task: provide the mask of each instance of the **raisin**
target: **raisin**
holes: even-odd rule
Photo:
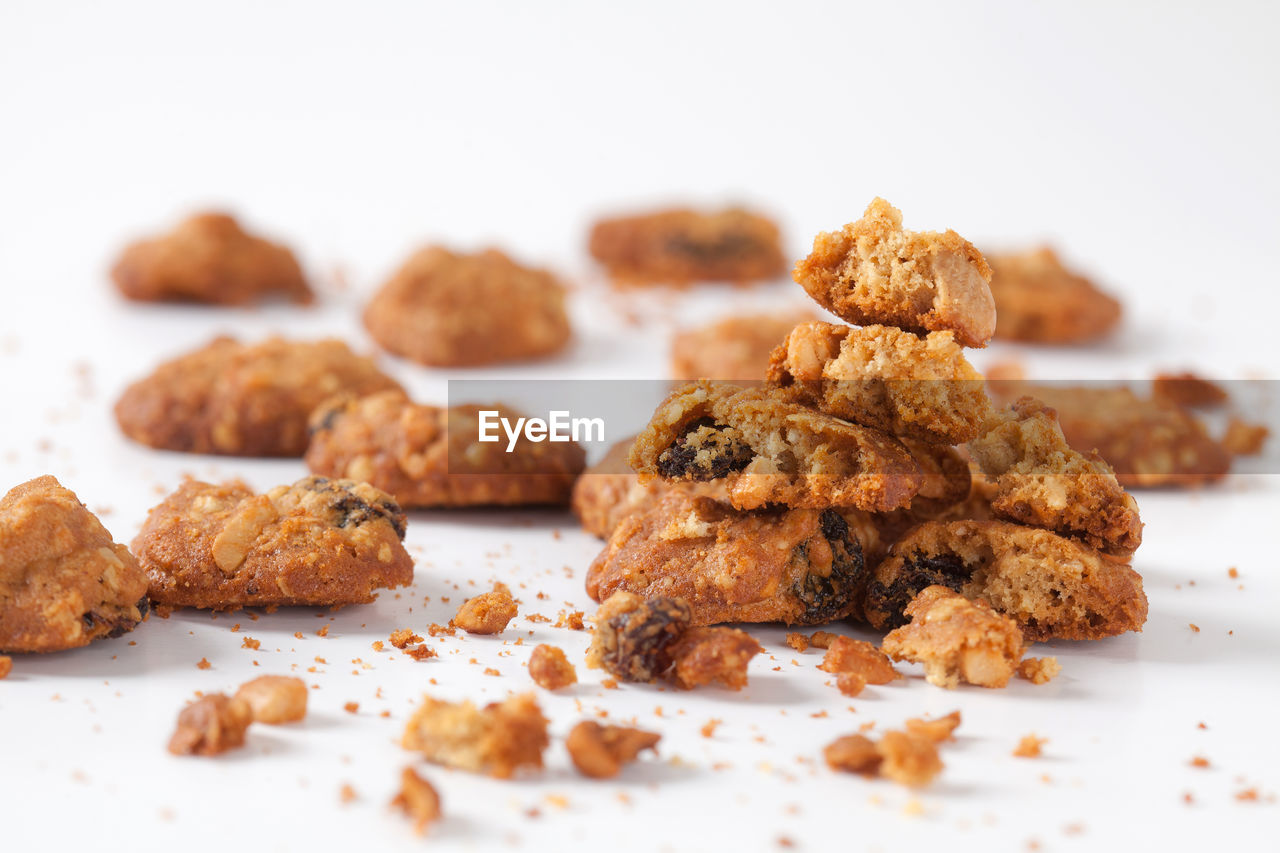
[[[332,429],[338,418],[345,411],[345,406],[341,405],[337,405],[329,408],[322,413],[318,418],[308,425],[308,436],[314,436],[320,432]]]
[[[960,558],[953,554],[927,555],[917,550],[914,556],[904,559],[902,567],[888,585],[873,580],[868,589],[866,610],[886,613],[884,625],[876,626],[891,629],[901,627],[910,621],[903,612],[906,606],[925,588],[932,585],[941,585],[960,593],[971,573]]]
[[[825,577],[812,572],[806,573],[795,589],[795,594],[807,608],[796,620],[795,624],[810,625],[824,624],[847,616],[855,605],[857,591],[864,581],[865,561],[860,541],[851,536],[847,521],[835,510],[827,509],[821,513],[819,522],[822,534],[829,542],[833,555],[832,567],[829,575]],[[807,547],[803,544],[796,549],[798,559],[807,559]]]
[[[337,516],[335,523],[340,528],[360,525],[379,519],[385,519],[393,528],[400,539],[404,539],[407,519],[400,507],[394,500],[382,499],[370,504],[343,486],[322,477],[312,477],[308,487],[316,491],[330,493],[333,499],[330,508]]]
[[[690,626],[691,610],[683,599],[659,596],[643,601],[636,609],[617,615],[597,626],[598,640],[602,651],[601,663],[606,670],[621,680],[635,682],[652,682],[672,665],[672,647]]]
[[[711,417],[702,417],[689,424],[684,434],[662,453],[658,460],[659,473],[668,478],[703,481],[721,478],[730,473],[744,469],[755,455],[752,449],[725,426],[717,423]]]
[[[760,246],[758,242],[745,234],[729,232],[718,236],[714,239],[693,239],[684,234],[674,235],[666,241],[666,248],[670,253],[705,262],[728,259],[758,253]]]

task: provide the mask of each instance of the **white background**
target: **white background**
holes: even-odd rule
[[[551,363],[466,375],[662,377],[669,329],[747,306],[801,302],[794,285],[621,301],[604,290],[584,255],[585,228],[597,213],[665,201],[755,203],[778,214],[795,257],[817,231],[850,222],[877,193],[904,209],[908,228],[953,228],[987,248],[1050,239],[1126,301],[1126,328],[1113,340],[1085,350],[1023,352],[1036,376],[1147,376],[1152,368],[1194,366],[1220,378],[1277,377],[1275,238],[1280,228],[1278,7],[1268,3],[874,4],[28,3],[5,0],[0,18],[0,487],[55,472],[127,543],[150,507],[186,473],[269,486],[301,476],[299,463],[187,457],[142,450],[118,436],[109,409],[124,383],[215,333],[341,334],[366,350],[358,306],[411,249],[433,239],[466,248],[492,243],[560,270],[576,285],[574,346]],[[1245,787],[1280,791],[1273,713],[1280,680],[1274,523],[1280,489],[1264,475],[1193,494],[1140,493],[1147,538],[1135,564],[1146,578],[1152,613],[1145,633],[1096,644],[1054,644],[1065,671],[1051,686],[945,693],[916,679],[847,701],[771,627],[755,631],[778,660],[757,663],[747,692],[601,691],[597,672],[565,696],[541,696],[557,736],[596,706],[663,732],[662,757],[607,783],[580,783],[556,742],[545,775],[503,784],[429,767],[448,812],[432,846],[772,849],[782,836],[803,847],[1021,849],[1033,838],[1045,849],[1266,847],[1278,806],[1233,799]],[[597,546],[564,513],[416,513],[408,537],[419,566],[413,590],[335,615],[328,640],[311,633],[330,617],[287,611],[259,620],[180,613],[84,651],[17,660],[0,691],[0,820],[6,849],[188,847],[416,849],[421,844],[385,805],[409,756],[394,744],[411,703],[427,688],[449,698],[493,699],[530,685],[521,666],[533,641],[558,642],[578,660],[586,637],[522,622],[523,648],[481,637],[442,643],[443,660],[420,664],[368,648],[392,629],[446,621],[460,598],[497,577],[519,584],[526,613],[589,608],[580,579]],[[104,274],[123,242],[207,204],[228,207],[297,248],[325,296],[319,308],[230,311],[124,305]],[[216,690],[297,664],[316,685],[307,724],[253,731],[248,749],[218,760],[174,759],[163,751],[176,712],[195,689]],[[871,719],[883,725],[960,707],[966,720],[939,783],[919,795],[923,816],[903,816],[910,792],[829,772],[815,764],[821,745]],[[386,365],[424,400],[443,400],[445,374],[389,360]],[[1041,761],[1010,758],[1015,740],[1031,730],[1051,738]],[[726,721],[711,741],[697,734],[710,716]],[[353,784],[361,800],[339,806],[340,784]],[[263,650],[241,650],[236,620]],[[1013,350],[974,354],[980,367]]]

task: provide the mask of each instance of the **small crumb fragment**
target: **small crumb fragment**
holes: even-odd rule
[[[389,641],[393,647],[402,650],[406,648],[410,645],[423,642],[423,637],[415,633],[409,629],[399,629],[392,632],[389,637]]]
[[[330,626],[328,625],[323,626],[315,632],[318,637],[324,638],[328,636]]]
[[[176,755],[193,755],[212,756],[243,745],[246,731],[252,720],[252,711],[244,701],[218,693],[207,695],[188,705],[180,713],[176,728],[168,745],[168,751]]]
[[[441,817],[441,806],[439,794],[433,786],[419,775],[409,766],[402,771],[401,780],[401,789],[391,801],[391,807],[399,809],[414,821],[415,831],[422,836],[431,824]]]
[[[340,787],[339,794],[340,802],[345,805],[354,802],[359,798],[357,793],[353,787],[349,784],[344,784]]]
[[[383,642],[380,640],[375,640],[371,645],[374,651],[380,652],[384,650],[385,647]]]
[[[359,707],[359,702],[349,701],[344,704],[343,708],[347,713],[354,714],[358,713]]]
[[[905,729],[910,734],[923,737],[935,743],[940,743],[953,740],[953,732],[961,723],[961,712],[957,710],[945,716],[930,720],[919,718],[912,718],[905,721]]]
[[[272,725],[300,721],[305,718],[307,707],[307,690],[305,682],[296,677],[265,675],[244,683],[234,695],[249,707],[254,722]]]
[[[1189,623],[1190,630],[1194,633],[1199,633],[1201,629],[1194,623]]]
[[[941,772],[944,766],[938,755],[935,743],[932,739],[903,731],[887,731],[877,743],[861,734],[849,735],[839,738],[824,749],[824,758],[829,766],[838,770],[866,775],[878,775],[904,785],[915,787],[926,785]]]
[[[417,661],[421,661],[437,657],[437,652],[433,649],[425,645],[419,645],[405,650],[405,654]]]
[[[576,670],[568,660],[562,649],[548,644],[540,644],[534,648],[529,660],[528,669],[531,678],[541,687],[548,690],[557,690],[571,685],[577,682]]]
[[[822,649],[829,649],[832,644],[840,635],[825,631],[817,631],[809,637],[809,645],[815,648]]]
[[[1234,797],[1237,801],[1246,802],[1257,802],[1260,798],[1259,791],[1255,788],[1247,788],[1236,793]]]
[[[196,667],[202,670],[207,670],[211,668],[212,664],[205,658],[203,657],[197,662]]]
[[[1152,396],[1157,399],[1173,403],[1178,406],[1195,408],[1219,406],[1229,398],[1227,392],[1220,386],[1191,372],[1187,371],[1179,373],[1157,373],[1152,382]]]
[[[461,605],[450,624],[472,634],[488,635],[501,633],[517,614],[517,607],[508,587],[501,583],[495,583],[492,590],[468,600]]]
[[[0,655],[0,680],[6,678],[10,673],[12,669],[12,657]]]
[[[836,636],[830,644],[818,669],[834,674],[852,674],[860,677],[863,683],[880,685],[890,683],[900,675],[883,652],[867,641],[857,640],[844,636]],[[850,696],[858,693],[849,693],[841,686],[841,691]]]
[[[623,764],[632,762],[642,750],[656,751],[656,746],[661,738],[660,734],[622,726],[602,725],[590,720],[580,722],[572,729],[566,739],[565,744],[571,759],[580,773],[591,778],[611,778],[618,775]]]
[[[242,648],[254,650],[259,650],[261,645],[260,641],[245,635],[242,641]]]
[[[1202,756],[1194,756],[1189,763],[1192,767],[1204,769],[1210,767],[1210,761],[1206,758]]]
[[[561,628],[565,628],[578,631],[585,630],[584,617],[584,613],[580,611],[569,612],[561,611],[553,627]]]
[[[851,698],[859,696],[866,686],[867,682],[864,676],[856,672],[842,672],[837,674],[836,683],[838,690],[844,695]]]
[[[874,741],[860,734],[839,737],[824,748],[823,755],[826,762],[832,769],[866,775],[876,775],[882,759]]]
[[[1238,569],[1234,567],[1228,568],[1228,577],[1232,579],[1239,579],[1239,574]]]
[[[1022,737],[1011,755],[1016,757],[1031,758],[1040,757],[1042,754],[1042,748],[1043,744],[1047,743],[1048,738],[1040,738],[1031,733]]]
[[[714,736],[715,731],[723,721],[716,718],[712,718],[705,723],[700,729],[701,735],[705,738],[710,738]]]
[[[1061,666],[1056,657],[1049,656],[1041,658],[1026,657],[1018,664],[1017,673],[1020,677],[1038,685],[1045,684],[1061,672]]]
[[[717,682],[731,690],[739,690],[748,683],[747,669],[752,658],[763,651],[758,642],[747,633],[738,629],[716,626],[691,628],[683,633],[671,648],[673,663],[671,678],[678,687],[686,690]]]
[[[789,632],[786,636],[786,640],[787,644],[798,652],[803,653],[810,647],[810,642],[808,637],[801,633],[795,632]]]

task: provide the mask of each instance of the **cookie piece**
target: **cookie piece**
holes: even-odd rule
[[[404,586],[413,580],[413,562],[401,543],[405,532],[406,516],[390,496],[367,484],[312,476],[257,496],[241,481],[218,485],[189,480],[150,512],[132,547],[150,579],[150,595],[157,604],[226,610],[250,606],[318,605],[333,606],[372,602],[378,588]]]
[[[1024,650],[1024,639],[1016,620],[997,612],[982,601],[973,601],[945,586],[935,585],[924,588],[906,607],[904,613],[911,621],[887,634],[882,643],[882,651],[896,661],[906,660],[923,664],[927,682],[952,690],[962,682],[989,688],[1004,688],[1014,674]]]
[[[242,684],[237,691],[234,698],[243,702],[249,707],[253,722],[274,725],[300,721],[306,717],[308,690],[306,683],[300,678],[287,676],[265,675]]]
[[[687,603],[694,626],[730,622],[780,622],[805,625],[822,624],[843,618],[855,608],[859,591],[868,577],[863,552],[874,548],[875,533],[868,515],[855,510],[777,508],[739,513],[718,502],[673,491],[650,511],[623,520],[588,570],[585,590],[598,602],[622,590],[647,598],[674,597]]]
[[[669,678],[681,689],[690,690],[700,686],[717,683],[730,690],[739,690],[748,684],[747,668],[752,658],[764,651],[759,643],[743,630],[715,625],[715,627],[693,627],[685,631],[671,648],[673,663]]]
[[[788,398],[834,416],[903,437],[944,445],[962,444],[976,437],[990,409],[982,375],[968,363],[952,332],[932,332],[922,337],[892,327],[873,325],[860,328],[817,322],[797,326],[771,355],[767,378],[771,384],[786,390]]]
[[[615,283],[621,285],[667,284],[682,286],[701,281],[723,281],[741,284],[780,277],[786,271],[778,227],[767,217],[737,207],[720,211],[704,212],[687,209],[672,209],[602,220],[593,225],[589,239],[589,252],[606,270]]]
[[[532,694],[522,694],[478,708],[469,701],[453,703],[426,696],[407,724],[402,740],[404,749],[423,753],[430,762],[504,779],[512,777],[517,770],[526,767],[540,769],[543,764],[543,753],[550,742],[547,732],[548,722]]]
[[[243,746],[248,728],[253,721],[253,710],[243,699],[219,693],[213,693],[202,697],[185,707],[179,714],[177,725],[168,745],[169,752],[176,755],[189,755],[212,756]]]
[[[671,352],[671,374],[674,378],[689,381],[700,379],[759,381],[764,379],[769,366],[771,354],[796,326],[815,320],[813,312],[805,310],[729,316],[709,325],[678,332],[673,338]]]
[[[570,326],[565,307],[566,290],[556,277],[544,270],[518,264],[502,252],[492,248],[475,254],[458,254],[441,247],[429,247],[414,254],[377,293],[366,307],[362,318],[369,333],[385,350],[428,366],[470,366],[539,359],[562,350],[570,338]]]
[[[990,254],[986,255],[991,270],[990,287],[998,314],[996,336],[1001,339],[1050,344],[1073,344],[1095,340],[1112,331],[1122,318],[1122,306],[1116,299],[1096,287],[1094,283],[1066,268],[1052,249],[1043,247],[1023,252]]]
[[[1044,530],[1001,521],[926,522],[907,534],[892,547],[890,555],[874,570],[863,604],[863,616],[877,629],[899,628],[910,620],[904,609],[924,588],[935,585],[946,586],[970,599],[981,599],[1018,622],[1027,641],[1099,639],[1141,629],[1147,617],[1147,602],[1140,575],[1126,564],[1109,560],[1086,546]]]
[[[584,720],[574,726],[566,738],[565,746],[576,769],[585,776],[596,779],[612,778],[618,775],[623,765],[634,761],[642,750],[656,751],[656,747],[661,738],[660,734],[634,728],[600,724],[591,720]]]
[[[334,339],[305,342],[272,338],[256,344],[243,344],[230,337],[218,337],[202,348],[161,364],[151,375],[128,386],[114,408],[119,427],[130,439],[154,448],[184,452],[256,457],[299,457],[306,451],[308,442],[307,422],[312,411],[325,399],[344,392],[359,395],[400,388],[394,380],[380,372],[372,360],[355,355],[344,342]]]
[[[679,481],[724,480],[729,500],[737,509],[754,509],[773,503],[805,508],[852,507],[871,511],[896,509],[907,504],[923,484],[920,468],[903,445],[885,433],[837,419],[789,401],[776,389],[700,381],[675,390],[656,410],[647,428],[639,435],[628,459],[643,481],[656,476]]]
[[[133,243],[126,248],[113,267],[111,275],[120,292],[127,298],[142,301],[170,301],[226,305],[246,305],[276,293],[294,302],[309,303],[314,297],[292,252],[287,248],[245,232],[235,218],[227,214],[210,212],[192,215],[166,235]]]
[[[575,479],[585,466],[585,452],[577,442],[529,441],[522,436],[509,453],[507,438],[496,425],[500,416],[513,424],[524,415],[500,404],[472,404],[444,407],[415,404],[398,389],[359,398],[344,396],[333,398],[316,409],[310,420],[311,439],[305,458],[311,472],[332,477],[343,477],[367,482],[393,495],[404,508],[567,504]],[[492,412],[490,434],[499,434],[499,442],[479,442],[481,412]]]
[[[440,820],[442,815],[440,795],[434,787],[411,767],[407,767],[402,770],[400,789],[390,802],[390,806],[401,811],[414,822],[415,832],[420,836],[425,834],[430,825]]]
[[[603,669],[623,681],[643,683],[652,682],[667,672],[673,662],[673,647],[691,625],[691,609],[683,599],[657,595],[647,599],[626,591],[610,593],[593,618],[595,626],[586,659],[589,669]]]
[[[812,253],[795,265],[794,278],[815,301],[841,318],[856,325],[882,324],[914,332],[953,331],[961,344],[972,347],[985,347],[996,327],[996,310],[989,286],[991,271],[979,250],[954,232],[915,232],[903,230],[901,212],[879,197],[868,206],[861,219],[836,232],[821,233],[815,238]]]
[[[1169,402],[1182,407],[1199,408],[1212,408],[1228,402],[1229,394],[1218,384],[1188,371],[1178,373],[1157,373],[1152,382],[1152,395],[1155,399]]]
[[[117,637],[129,631],[146,617],[148,609],[146,574],[126,547],[116,543],[100,522],[75,496],[52,476],[45,475],[16,486],[0,499],[0,652],[50,652],[80,647],[102,637]]]
[[[991,508],[996,517],[1047,529],[1062,536],[1077,539],[1102,552],[1117,557],[1129,557],[1142,543],[1142,525],[1136,502],[1119,484],[1112,469],[1096,453],[1086,456],[1071,448],[1059,427],[1055,412],[1033,397],[1020,398],[1011,409],[994,415],[985,436],[969,444],[969,451],[982,472],[996,483]]]
[[[577,683],[576,669],[568,660],[563,650],[558,647],[547,644],[540,644],[534,648],[528,662],[528,669],[531,679],[542,688],[554,691]]]

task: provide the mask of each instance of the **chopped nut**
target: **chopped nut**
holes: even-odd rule
[[[212,664],[203,656],[200,661],[198,661],[196,665],[198,669],[207,670],[211,668]]]
[[[673,679],[677,686],[686,689],[717,682],[732,690],[738,690],[747,684],[747,670],[750,660],[764,650],[757,641],[741,630],[724,627],[697,627],[686,630],[670,649],[674,663]]]
[[[1046,683],[1056,676],[1061,672],[1061,666],[1055,656],[1040,658],[1025,658],[1018,664],[1017,675],[1038,685]]]
[[[934,585],[922,590],[905,609],[905,614],[913,619],[910,623],[892,631],[884,638],[881,649],[895,660],[909,660],[923,663],[928,682],[948,689],[956,687],[962,681],[982,687],[1005,687],[1012,675],[1023,651],[1023,635],[1016,621],[993,610],[983,602],[973,602],[944,586]]]
[[[575,725],[566,739],[566,747],[575,766],[583,775],[593,778],[612,778],[619,773],[622,765],[633,761],[642,750],[654,750],[662,735],[633,728],[599,724],[593,721],[583,721]]]
[[[1034,734],[1028,734],[1020,739],[1018,744],[1012,753],[1013,756],[1018,757],[1030,758],[1039,757],[1042,753],[1041,747],[1049,739],[1036,737]]]
[[[542,768],[542,754],[549,742],[547,731],[548,723],[532,694],[521,694],[479,709],[469,701],[452,703],[427,696],[408,722],[402,742],[405,749],[422,752],[429,761],[500,778],[510,778],[520,766]]]
[[[484,593],[466,601],[458,610],[450,624],[463,629],[466,633],[487,635],[501,633],[517,614],[517,606],[507,586],[501,583],[495,583],[492,591]]]
[[[945,742],[953,739],[953,732],[961,724],[961,713],[957,710],[945,716],[931,720],[916,718],[908,719],[905,723],[905,729],[910,734],[925,738],[935,743]]]
[[[308,696],[305,682],[295,677],[267,675],[252,680],[241,685],[234,697],[244,701],[251,711],[253,721],[266,724],[277,724],[300,721],[306,716]]]
[[[615,593],[601,605],[594,619],[596,625],[587,655],[588,668],[602,668],[622,680],[636,682],[651,682],[670,668],[672,661],[672,647],[688,628],[691,620],[690,608],[682,599],[660,596],[645,600],[631,593],[623,591]]]
[[[560,648],[546,644],[540,644],[534,648],[529,660],[528,668],[531,678],[541,687],[548,690],[557,690],[573,684],[577,681],[576,670]]]
[[[441,815],[439,794],[431,784],[421,777],[409,766],[402,771],[401,782],[401,789],[391,802],[391,806],[400,809],[415,822],[415,831],[420,835],[424,834],[429,825],[439,819]]]
[[[819,665],[819,669],[833,674],[850,673],[859,675],[865,683],[880,685],[889,683],[900,676],[885,654],[869,642],[853,639],[843,636],[836,636],[829,646],[823,660]]]
[[[832,769],[875,776],[883,759],[874,742],[861,734],[842,736],[826,746],[823,753],[826,762]]]
[[[174,755],[197,755],[212,756],[243,745],[246,731],[252,720],[252,711],[244,701],[221,693],[207,695],[188,705],[180,713],[176,728],[167,747]]]
[[[410,645],[423,642],[423,638],[409,629],[399,629],[392,632],[389,637],[389,641],[393,647],[403,650]]]
[[[876,746],[883,759],[879,769],[880,775],[905,785],[918,786],[928,784],[943,768],[934,743],[926,738],[914,736],[905,732],[889,731],[884,734]]]

